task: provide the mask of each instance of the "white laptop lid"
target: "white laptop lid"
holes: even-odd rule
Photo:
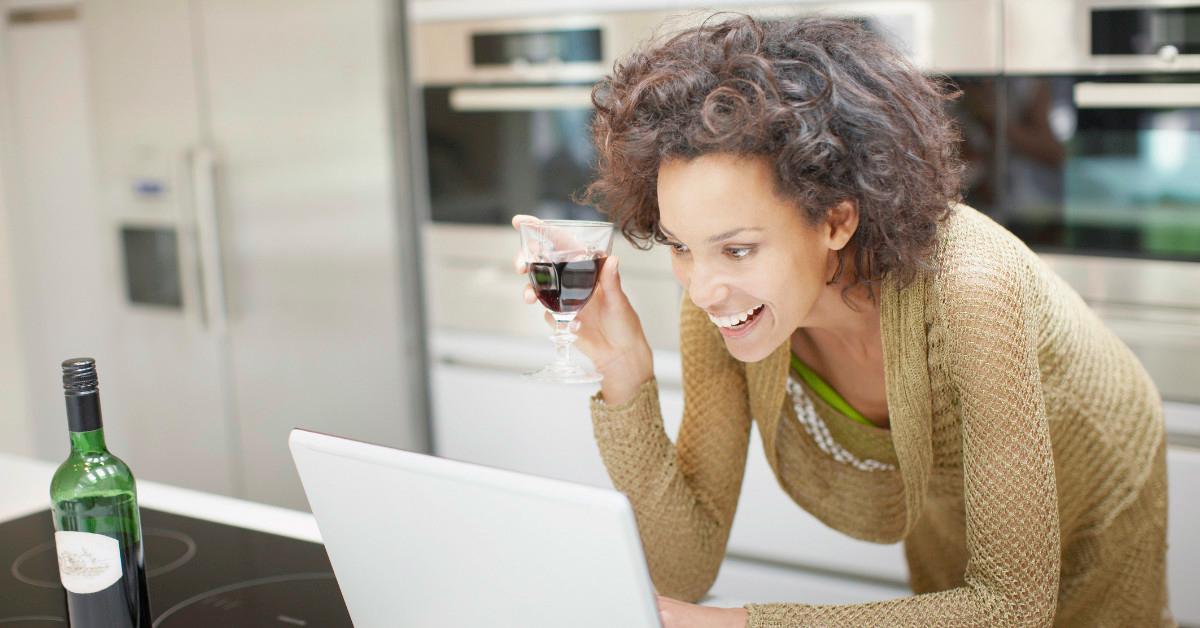
[[[631,506],[626,497],[615,491],[532,476],[383,447],[302,430],[291,431],[290,448],[355,627],[404,627],[657,628],[661,625]]]

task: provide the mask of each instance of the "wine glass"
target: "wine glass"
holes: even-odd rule
[[[555,320],[555,332],[550,338],[556,347],[556,356],[553,362],[528,376],[538,380],[556,383],[594,383],[602,380],[602,375],[584,368],[572,361],[570,349],[575,339],[572,324],[578,311],[584,307],[592,295],[605,260],[611,252],[613,225],[607,222],[568,220],[525,221],[520,227],[523,256],[528,265],[529,280],[538,299]]]

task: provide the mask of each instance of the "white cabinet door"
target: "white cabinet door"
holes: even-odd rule
[[[444,457],[548,477],[607,487],[611,487],[594,444],[587,399],[595,390],[589,386],[558,386],[529,381],[516,372],[438,364],[433,371],[433,392],[435,412],[433,440],[436,453]]]
[[[760,436],[755,428],[752,433],[743,488],[727,552],[732,554],[825,569],[883,579],[900,584],[907,582],[907,569],[901,544],[883,545],[856,540],[826,526],[797,505],[780,487],[765,457]]]
[[[539,475],[600,486],[611,486],[594,444],[587,400],[594,387],[552,386],[529,382],[515,370],[439,364],[434,368],[435,446],[438,455]],[[754,558],[868,577],[882,584],[828,600],[846,602],[905,594],[907,573],[901,544],[881,545],[854,540],[827,527],[793,503],[779,487],[764,456],[756,429],[751,439],[742,493],[728,548],[729,556]],[[1200,538],[1194,533],[1200,520],[1200,497],[1191,478],[1200,477],[1200,450],[1174,446],[1168,452],[1170,494],[1169,569],[1172,609],[1180,623],[1200,626],[1200,598],[1191,594],[1200,580]],[[682,391],[670,383],[659,387],[665,426],[672,439],[677,434],[683,409]],[[743,578],[731,572],[713,591],[722,595],[751,599]],[[798,594],[785,599],[805,602],[810,587],[797,585]],[[783,599],[784,591],[769,589],[769,597]],[[816,588],[829,593],[828,582]]]
[[[890,586],[875,587],[867,586],[865,595],[849,592],[843,597],[831,596],[829,604],[882,598],[877,596],[907,591],[907,569],[901,544],[883,545],[856,540],[830,528],[816,519],[791,500],[779,485],[766,459],[756,426],[751,433],[742,490],[727,549],[728,555],[761,559],[865,576],[895,583]],[[666,431],[674,441],[681,423],[683,411],[683,392],[678,386],[662,385],[659,394]],[[803,601],[802,596],[785,599]]]
[[[1200,626],[1200,565],[1200,537],[1197,533],[1200,528],[1200,489],[1195,481],[1200,475],[1200,449],[1170,446],[1167,453],[1169,495],[1168,500],[1168,577],[1171,608],[1177,622],[1182,625]]]
[[[435,449],[438,455],[517,471],[600,486],[611,487],[594,441],[587,401],[594,387],[554,386],[528,381],[514,371],[441,364],[434,367]],[[854,540],[826,527],[793,503],[779,487],[770,470],[756,432],[752,437],[745,479],[728,551],[732,554],[807,565],[904,582],[907,574],[899,545],[883,546]],[[682,390],[665,384],[659,392],[666,431],[674,440],[683,416]]]
[[[717,579],[703,603],[707,605],[733,607],[754,603],[856,604],[903,597],[911,594],[907,586],[873,582],[808,571],[772,564],[766,564],[729,557],[723,563]]]

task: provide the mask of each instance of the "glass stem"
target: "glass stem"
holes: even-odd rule
[[[570,325],[575,316],[561,318],[555,315],[555,332],[551,339],[555,343],[556,355],[555,362],[560,365],[568,365],[571,363],[570,354],[571,346],[576,337],[570,330]]]

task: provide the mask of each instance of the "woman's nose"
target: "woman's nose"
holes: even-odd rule
[[[693,270],[687,285],[689,297],[697,307],[710,311],[728,298],[730,291],[727,284],[718,277]]]

